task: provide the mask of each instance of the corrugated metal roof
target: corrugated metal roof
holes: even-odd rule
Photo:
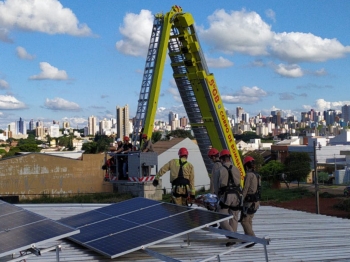
[[[170,148],[184,140],[186,138],[173,138],[170,140],[161,140],[154,143],[153,148],[155,152],[159,155],[166,151]]]
[[[350,261],[350,250],[349,246],[350,234],[350,220],[322,215],[318,215],[309,213],[262,205],[254,217],[253,224],[257,237],[269,236],[271,241],[267,248],[269,261]],[[194,242],[187,248],[173,247],[151,249],[182,261],[199,261],[214,256],[211,261],[218,261],[214,255],[227,251],[233,251],[220,257],[220,261],[265,261],[264,249],[262,245],[256,245],[252,248],[248,249],[243,248],[237,249],[238,244],[229,249],[222,243],[216,243],[214,239],[222,239],[222,236],[199,229],[199,232],[191,233],[190,238],[209,240],[213,243]],[[140,251],[137,251],[112,260],[67,240],[61,240],[62,250],[60,254],[60,261],[160,261]],[[104,206],[96,204],[64,204],[42,205],[19,205],[24,208],[56,220],[65,217],[95,209]],[[44,253],[41,257],[28,257],[25,261],[57,261],[55,252]],[[167,241],[163,244],[184,244],[184,236]],[[242,228],[239,224],[238,233],[243,233]],[[47,247],[60,243],[47,243]]]

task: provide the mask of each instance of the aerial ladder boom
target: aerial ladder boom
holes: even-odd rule
[[[160,90],[167,49],[170,58],[173,75],[186,111],[192,129],[208,172],[209,173],[211,169],[212,163],[207,154],[208,150],[213,146],[219,150],[225,149],[229,149],[234,163],[241,172],[241,184],[243,185],[245,173],[236,145],[234,138],[218,88],[213,74],[210,74],[195,30],[193,16],[189,13],[183,13],[181,7],[177,6],[173,6],[170,12],[163,15],[159,14],[155,16],[154,24],[148,54],[152,54],[147,57],[143,83],[141,89],[134,131],[133,142],[138,141],[141,132],[151,136],[153,129]],[[149,80],[149,84],[144,86],[145,80]],[[152,59],[152,71],[148,65],[149,65]],[[153,33],[157,27],[157,33]],[[156,45],[152,43],[158,41]]]

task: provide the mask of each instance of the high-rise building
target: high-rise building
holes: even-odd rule
[[[88,135],[96,135],[97,131],[98,131],[97,128],[97,118],[93,115],[88,118]]]
[[[350,106],[346,104],[347,105],[342,106],[341,108],[342,114],[342,118],[343,118],[345,123],[348,123],[346,122],[350,121]]]
[[[188,123],[188,120],[185,116],[181,118],[180,121],[180,126],[182,127],[186,127]]]
[[[235,122],[239,123],[242,119],[242,114],[244,113],[244,109],[241,107],[236,107],[236,119],[237,121]]]
[[[326,125],[333,125],[335,122],[335,118],[336,114],[335,110],[332,109],[328,109],[330,110],[324,111],[324,116],[325,116],[324,118],[326,122]]]
[[[16,134],[21,134],[26,135],[27,133],[26,123],[23,121],[21,117],[20,118],[18,122],[17,120],[16,127]]]
[[[29,130],[34,130],[35,128],[34,121],[32,118],[29,123]]]
[[[123,106],[125,107],[121,107],[117,106],[116,111],[117,130],[117,135],[119,138],[123,138],[125,136],[129,136],[130,132],[129,114],[129,110],[128,105]]]
[[[175,120],[175,114],[171,111],[170,110],[168,117],[169,121],[169,125],[171,125],[173,120]]]
[[[41,139],[45,137],[45,128],[41,125],[39,126],[37,126],[36,129],[36,137],[40,137]]]

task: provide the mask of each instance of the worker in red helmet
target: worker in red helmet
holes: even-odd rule
[[[159,178],[163,175],[168,171],[170,171],[170,181],[172,185],[172,200],[175,204],[180,205],[188,205],[188,203],[193,201],[195,197],[194,174],[194,168],[192,164],[187,161],[188,155],[188,150],[183,147],[179,149],[178,154],[179,158],[171,160],[162,167],[160,169],[156,175],[153,181],[153,186],[158,186],[159,182]]]
[[[142,134],[142,141],[143,141],[142,143],[141,152],[154,152],[153,147],[153,145],[151,139],[148,139],[148,138],[147,134]]]
[[[208,152],[208,157],[212,160],[213,164],[212,167],[210,175],[209,173],[210,181],[210,193],[218,195],[218,192],[215,192],[214,188],[218,188],[218,171],[222,165],[219,156],[219,151],[215,148],[211,148]]]
[[[220,222],[220,227],[225,230],[235,232],[237,232],[239,213],[241,208],[242,198],[242,192],[240,184],[240,172],[238,168],[232,164],[230,151],[224,148],[220,153],[220,158],[222,165],[218,172],[218,180],[217,187],[213,190],[218,193],[218,197],[219,201],[218,206],[218,213],[228,214],[234,216],[229,220]],[[226,243],[227,248],[228,247],[236,243],[232,240]],[[233,239],[233,237],[227,236],[229,239]]]
[[[246,173],[244,180],[244,187],[242,192],[244,201],[243,209],[241,213],[241,217],[240,221],[246,235],[255,236],[252,226],[252,221],[255,214],[260,205],[261,184],[261,180],[260,175],[256,173],[254,169],[255,167],[254,162],[255,162],[254,158],[250,156],[246,156],[243,160],[243,165],[245,169]],[[253,247],[256,243],[252,243],[248,245],[245,247],[247,248]]]

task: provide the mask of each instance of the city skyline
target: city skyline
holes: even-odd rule
[[[46,123],[54,121],[69,121],[73,127],[87,127],[89,116],[94,115],[100,120],[115,117],[115,105],[129,104],[131,118],[135,115],[154,14],[161,12],[167,13],[172,5],[167,2],[120,3],[113,1],[93,2],[88,5],[80,0],[73,1],[63,0],[30,1],[8,0],[0,2],[0,58],[2,62],[0,68],[0,128],[4,129],[10,123],[22,118],[29,122],[31,118]],[[231,116],[235,114],[236,107],[241,107],[252,116],[261,113],[267,117],[271,111],[281,110],[285,116],[294,115],[300,120],[301,113],[312,110],[323,111],[330,109],[339,110],[346,104],[350,104],[350,99],[345,94],[350,77],[346,70],[349,66],[350,36],[347,32],[350,21],[350,2],[344,1],[296,1],[285,3],[274,1],[218,1],[202,4],[198,1],[181,1],[175,3],[193,15],[201,45],[205,54],[210,72],[214,73],[225,108]],[[156,119],[166,121],[171,110],[181,117],[186,116],[183,106],[173,79],[169,61],[166,61]]]

